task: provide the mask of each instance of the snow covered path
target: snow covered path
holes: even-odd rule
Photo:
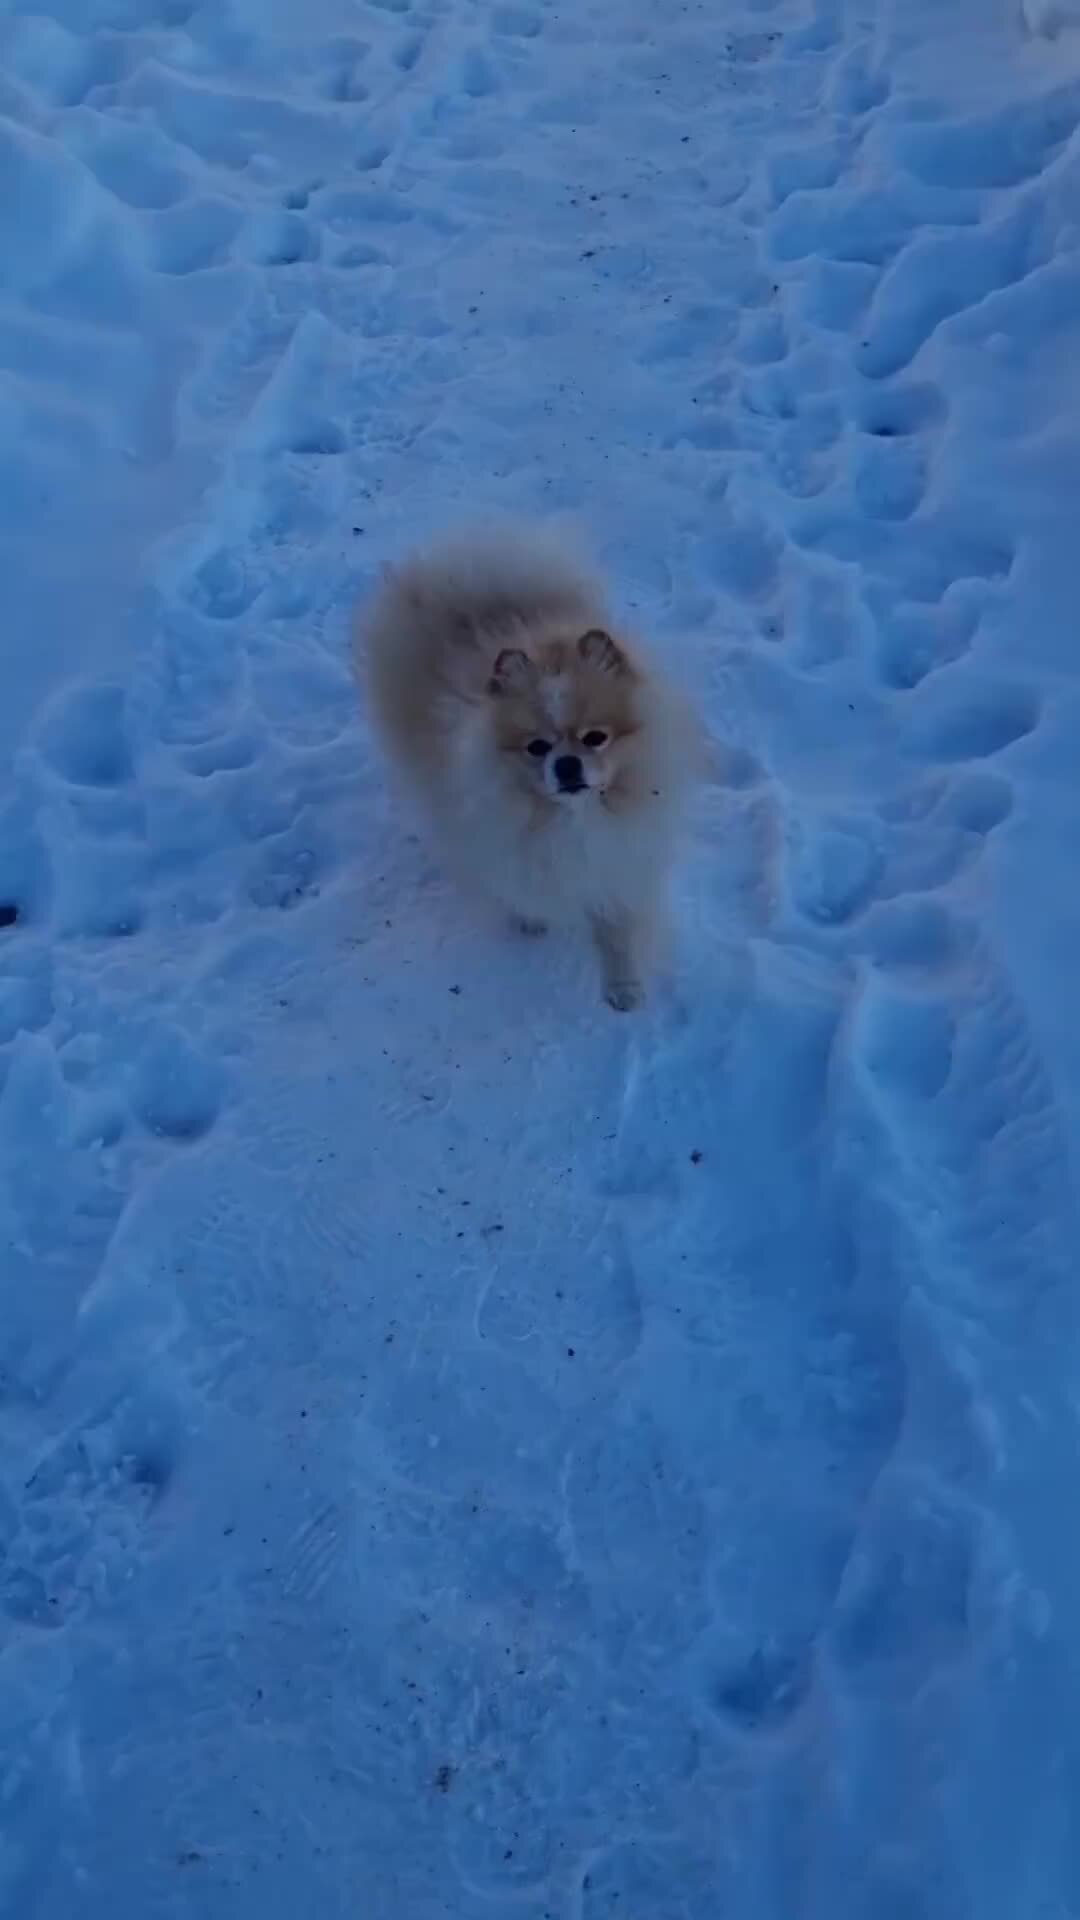
[[[7,0],[0,14],[0,549],[7,592],[0,764],[0,1910],[21,1920],[347,1920],[1064,1920],[1080,1912],[1080,1550],[1072,1537],[1078,1467],[1075,1157],[1080,1125],[1077,509],[1080,498],[1080,33],[1073,0],[338,0]],[[505,943],[468,918],[388,803],[347,673],[346,611],[384,556],[431,526],[483,509],[583,513],[629,612],[677,651],[728,753],[694,820],[677,979],[641,1019],[608,1016],[582,956]]]

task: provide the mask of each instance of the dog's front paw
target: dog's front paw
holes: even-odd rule
[[[644,988],[638,980],[632,979],[609,980],[605,988],[605,998],[608,1005],[618,1012],[632,1012],[643,1004],[645,997]]]

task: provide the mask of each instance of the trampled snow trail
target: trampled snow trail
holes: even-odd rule
[[[10,0],[0,18],[0,539],[6,584],[0,926],[0,1907],[23,1920],[165,1915],[498,1920],[1060,1920],[1079,1911],[1080,1558],[1070,1539],[1077,1449],[1074,1174],[1080,1096],[1077,1021],[1075,526],[1080,484],[1080,35],[1071,0],[756,0],[662,10],[638,0],[204,0]],[[486,510],[582,514],[629,612],[674,651],[726,751],[693,821],[676,979],[642,1018],[618,1021],[600,1006],[583,955],[518,948],[470,920],[387,800],[347,673],[346,613],[385,555],[448,518]]]

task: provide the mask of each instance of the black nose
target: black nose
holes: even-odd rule
[[[569,791],[577,791],[585,785],[582,762],[579,757],[572,755],[564,755],[555,760],[554,769],[560,788]]]

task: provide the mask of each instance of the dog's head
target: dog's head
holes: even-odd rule
[[[548,635],[521,648],[507,647],[497,654],[487,686],[495,743],[512,780],[556,804],[573,805],[611,790],[625,765],[640,727],[639,700],[642,678],[621,645],[606,631],[594,627],[578,635]]]

